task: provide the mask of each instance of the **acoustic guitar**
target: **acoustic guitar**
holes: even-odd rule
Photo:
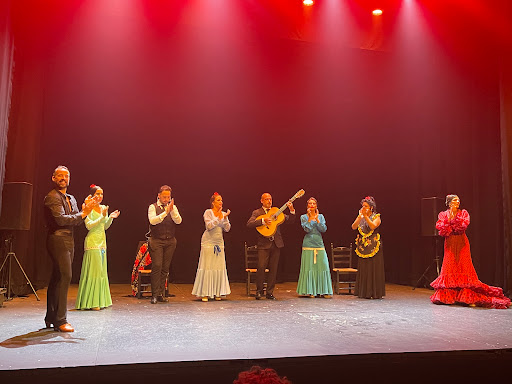
[[[256,227],[258,232],[265,237],[272,237],[276,232],[278,226],[284,222],[285,218],[284,211],[287,207],[287,202],[281,208],[271,207],[267,213],[256,218],[256,220],[265,218],[269,218],[273,221],[267,225],[266,224]],[[301,197],[306,193],[302,188],[294,196],[287,201],[292,202]]]

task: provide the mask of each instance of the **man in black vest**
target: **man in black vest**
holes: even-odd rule
[[[82,224],[87,216],[98,203],[96,199],[88,196],[80,211],[74,197],[66,192],[70,181],[70,173],[67,167],[60,165],[53,171],[52,180],[55,186],[44,198],[44,212],[46,224],[48,229],[47,242],[47,247],[52,263],[52,272],[47,291],[47,311],[45,319],[46,328],[54,327],[55,331],[66,332],[73,332],[74,328],[67,322],[67,296],[72,274],[72,264],[74,256],[74,227]]]
[[[258,260],[258,265],[256,277],[256,283],[257,287],[256,298],[258,300],[262,299],[264,284],[265,270],[268,266],[269,271],[267,285],[266,298],[272,300],[276,300],[273,294],[276,280],[278,263],[280,254],[280,250],[284,245],[279,225],[275,234],[270,237],[265,237],[258,232],[257,238]],[[254,228],[271,223],[271,218],[266,218],[256,219],[260,216],[265,215],[272,206],[272,196],[268,193],[264,193],[261,197],[262,207],[253,212],[247,223],[247,227]],[[291,215],[285,215],[285,221],[293,222],[295,219],[295,210],[292,203],[288,201],[287,205],[290,211]]]
[[[176,224],[180,224],[182,220],[177,208],[174,204],[174,199],[171,199],[171,188],[167,185],[163,185],[159,190],[157,202],[150,205],[148,209],[148,218],[150,223],[149,240],[149,250],[152,262],[151,282],[152,292],[151,304],[168,301],[164,296],[165,282],[176,246],[175,230]]]

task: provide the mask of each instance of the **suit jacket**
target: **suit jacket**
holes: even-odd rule
[[[60,229],[67,229],[72,231],[74,226],[82,224],[84,221],[78,208],[75,198],[69,194],[65,195],[55,189],[53,189],[46,195],[44,200],[46,225],[47,225],[50,234],[51,234]],[[66,199],[66,195],[68,196],[71,206],[71,210]]]
[[[262,206],[258,209],[253,211],[253,212],[247,223],[247,227],[251,228],[255,228],[259,226],[264,225],[262,219],[256,220],[257,217],[265,214],[265,211]],[[269,249],[272,244],[272,240],[264,236],[257,232],[257,244],[258,248],[263,249]],[[277,226],[276,234],[275,232],[274,236],[274,240],[276,247],[280,248],[284,248],[284,243],[281,235],[280,226]],[[294,222],[296,215],[285,215],[285,222]]]

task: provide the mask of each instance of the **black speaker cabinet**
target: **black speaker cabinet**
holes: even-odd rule
[[[445,210],[444,199],[436,197],[430,197],[426,198],[421,198],[421,231],[422,236],[437,236],[438,233],[435,227],[437,220],[439,212]]]
[[[0,229],[5,230],[30,230],[32,202],[33,185],[27,182],[6,182],[3,187],[0,220]]]

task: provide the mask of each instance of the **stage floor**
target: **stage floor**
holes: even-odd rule
[[[5,302],[0,311],[0,370],[8,370],[163,362],[273,358],[307,356],[468,350],[508,349],[512,347],[512,310],[497,310],[456,306],[442,306],[430,304],[429,297],[432,291],[422,288],[414,290],[408,286],[387,285],[387,296],[381,300],[367,300],[348,295],[335,296],[331,299],[315,298],[298,298],[295,292],[296,283],[278,284],[275,293],[278,301],[256,300],[245,295],[245,284],[232,284],[232,293],[227,300],[202,302],[190,294],[192,286],[187,284],[171,285],[171,292],[177,295],[167,303],[150,304],[149,298],[140,299],[129,297],[130,285],[111,285],[113,307],[99,311],[69,311],[68,320],[77,330],[73,333],[61,333],[42,329],[46,303],[45,289],[38,291],[41,301],[36,301],[35,296],[21,297]],[[68,308],[73,307],[77,286],[73,285],[70,290]]]

